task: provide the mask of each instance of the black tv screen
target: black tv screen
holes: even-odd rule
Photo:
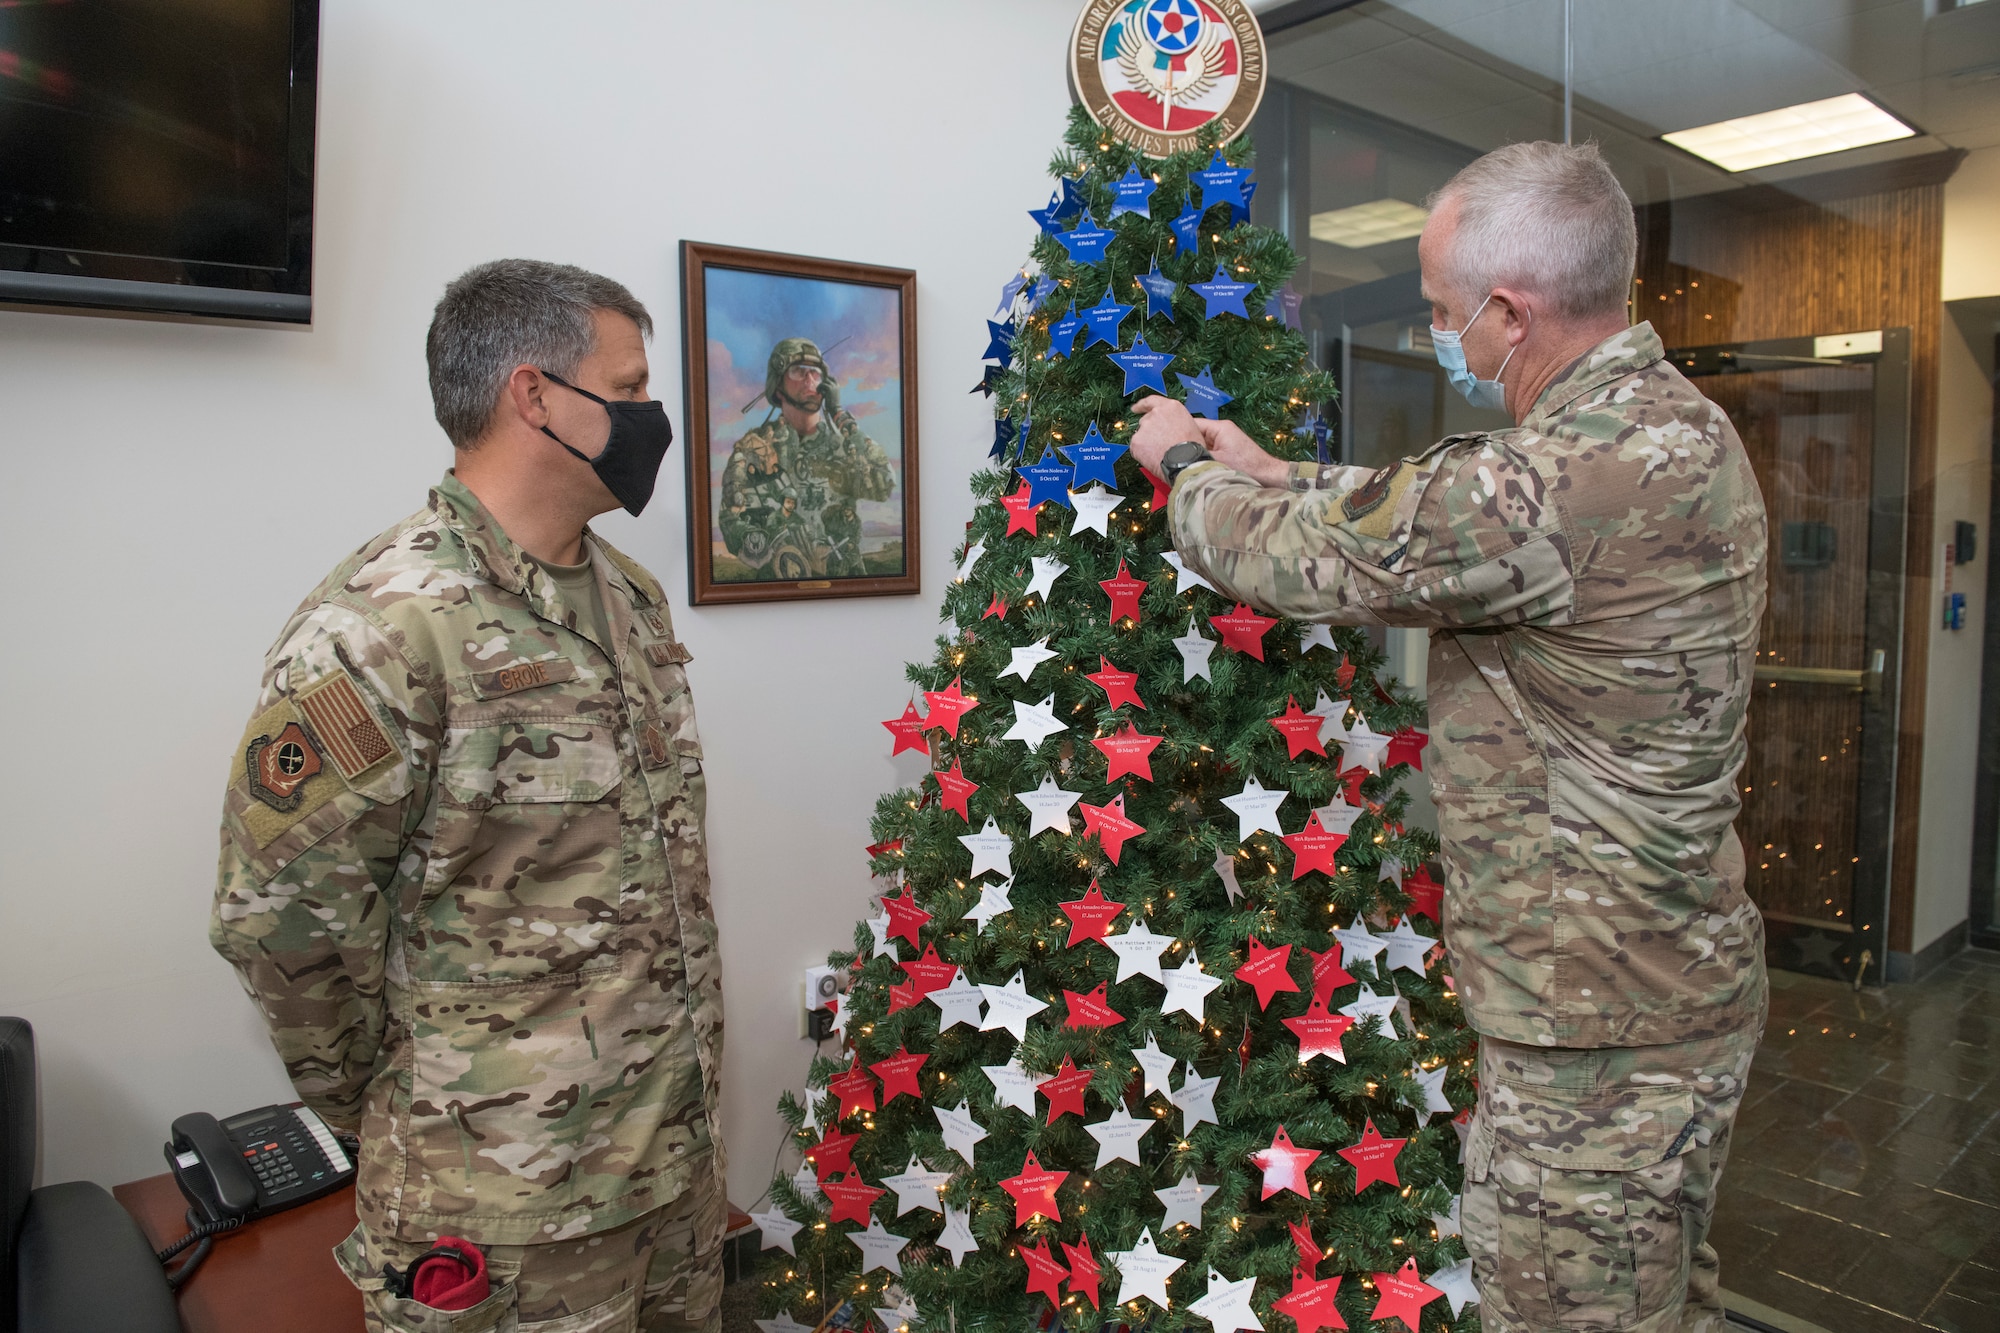
[[[310,320],[312,199],[318,0],[0,0],[0,301],[178,312],[297,322]]]

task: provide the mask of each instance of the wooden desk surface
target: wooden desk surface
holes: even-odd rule
[[[179,1314],[186,1333],[360,1333],[364,1326],[361,1297],[337,1266],[330,1252],[356,1225],[352,1186],[216,1237],[210,1255],[178,1295]],[[150,1244],[160,1249],[187,1233],[186,1202],[169,1174],[163,1174],[114,1187],[113,1196],[139,1223]]]

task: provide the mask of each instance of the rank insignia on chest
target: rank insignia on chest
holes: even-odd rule
[[[670,628],[665,618],[658,610],[646,609],[640,612],[641,618],[654,635],[664,638],[669,636]]]
[[[658,722],[648,721],[640,729],[640,745],[646,767],[655,769],[665,766],[672,756],[672,746],[666,728]]]
[[[323,769],[320,751],[309,734],[296,721],[286,725],[276,736],[260,735],[249,742],[244,756],[248,789],[255,798],[275,810],[285,814],[295,810],[302,800],[302,787]]]

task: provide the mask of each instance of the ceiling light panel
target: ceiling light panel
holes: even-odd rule
[[[1310,220],[1310,235],[1314,239],[1353,249],[1366,248],[1419,235],[1429,215],[1425,209],[1393,198],[1386,198],[1346,208],[1312,214]]]
[[[1732,172],[1737,172],[1915,136],[1917,131],[1859,93],[1853,93],[1661,135],[1664,140]]]

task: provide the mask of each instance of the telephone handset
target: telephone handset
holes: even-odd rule
[[[244,1223],[301,1204],[343,1187],[352,1177],[355,1169],[349,1155],[318,1115],[300,1103],[264,1107],[223,1120],[201,1112],[184,1115],[172,1123],[172,1139],[164,1149],[178,1185],[194,1209],[196,1224]]]

